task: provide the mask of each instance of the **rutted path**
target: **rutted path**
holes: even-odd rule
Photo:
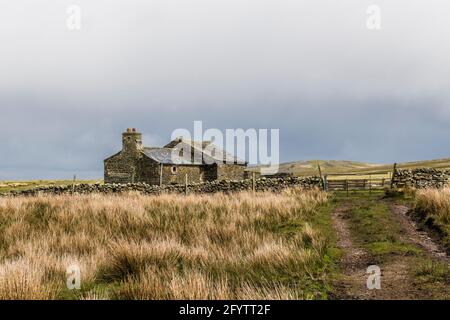
[[[341,266],[343,273],[339,286],[336,298],[341,299],[362,299],[366,287],[365,274],[368,258],[367,252],[362,249],[355,246],[353,242],[347,222],[344,220],[348,219],[348,215],[351,208],[350,204],[346,203],[335,210],[332,216],[333,224],[338,237],[337,245],[344,252],[341,261]]]
[[[396,204],[391,204],[390,208],[393,215],[397,220],[402,227],[405,232],[402,236],[405,240],[409,241],[419,246],[428,254],[432,257],[446,262],[447,264],[450,263],[450,260],[444,249],[433,240],[427,233],[427,232],[420,229],[415,221],[410,218],[407,214],[409,210],[408,206]]]
[[[341,275],[337,281],[335,298],[340,299],[428,299],[433,297],[433,292],[422,289],[416,285],[413,269],[416,265],[419,257],[409,254],[388,254],[380,260],[374,257],[352,236],[350,218],[356,202],[349,200],[343,200],[341,204],[333,213],[332,217],[334,228],[338,237],[337,244],[343,253],[340,263],[341,269]],[[406,214],[408,207],[395,204],[387,203],[380,199],[382,203],[390,209],[392,221],[398,224],[401,229],[401,234],[396,236],[400,238],[402,242],[421,249],[428,256],[435,260],[447,259],[444,252],[424,232],[420,232],[414,223]],[[368,276],[367,267],[371,265],[378,265],[381,270],[381,289],[368,289],[366,284]]]

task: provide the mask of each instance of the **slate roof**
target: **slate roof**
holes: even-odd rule
[[[192,164],[192,162],[179,156],[179,152],[175,150],[172,148],[146,148],[148,147],[144,148],[143,153],[150,158],[159,163],[168,164],[186,164],[184,165]],[[201,162],[196,163],[201,165]]]
[[[212,143],[208,140],[203,142],[174,140],[162,148],[150,148],[146,147],[143,149],[143,153],[150,158],[159,163],[168,164],[197,165],[219,163],[224,163],[227,157],[234,160],[234,162],[241,164],[245,164],[245,161],[241,160],[226,152],[216,147],[214,156],[209,155],[201,150]],[[191,145],[197,152],[194,151],[194,162],[179,155],[180,150],[189,150]]]

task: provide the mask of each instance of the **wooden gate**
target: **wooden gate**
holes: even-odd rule
[[[332,191],[367,190],[380,190],[392,187],[391,184],[390,172],[385,173],[377,173],[373,178],[371,174],[364,175],[348,174],[340,174],[324,175],[324,189],[327,191]]]

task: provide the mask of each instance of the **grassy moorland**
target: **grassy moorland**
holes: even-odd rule
[[[393,164],[379,164],[359,162],[343,160],[309,160],[305,161],[297,161],[280,164],[279,171],[291,173],[297,176],[305,176],[318,175],[318,165],[319,163],[323,174],[356,174],[360,176],[359,178],[367,178],[370,173],[373,179],[374,175],[379,175],[379,178],[387,178],[391,177],[387,173],[392,172],[393,168]],[[443,170],[450,170],[450,158],[445,158],[443,159],[427,160],[421,161],[405,162],[396,164],[398,169],[428,168],[433,168]],[[259,171],[258,166],[249,170]]]
[[[47,196],[23,198],[0,198],[0,299],[299,299],[326,298],[331,289],[329,277],[333,270],[336,251],[332,247],[333,239],[326,193],[315,191],[288,190],[282,194],[264,193],[243,193],[231,195],[176,195],[144,196],[133,194],[117,196],[94,195]],[[81,271],[81,290],[69,290],[66,286],[66,267],[77,264]]]
[[[450,189],[391,193],[388,198],[383,191],[339,193],[326,193],[316,190],[288,189],[281,193],[257,193],[245,192],[233,194],[144,196],[134,193],[119,195],[81,195],[18,197],[0,197],[0,299],[329,299],[450,299],[450,270],[447,258],[428,237],[412,226],[408,210],[412,208],[425,224],[449,231]],[[381,290],[368,290],[366,286],[366,267],[372,264],[378,265],[383,273]],[[66,285],[68,266],[78,265],[81,273],[81,289],[69,290]]]

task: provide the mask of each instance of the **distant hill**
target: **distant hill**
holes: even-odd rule
[[[306,161],[299,161],[284,163],[280,164],[280,172],[287,173],[291,173],[297,176],[303,176],[318,175],[318,165],[319,163],[323,174],[340,174],[351,173],[355,174],[382,173],[393,170],[393,164],[380,164],[359,162],[344,160],[308,160]],[[445,170],[450,170],[450,158],[441,159],[398,163],[396,168],[403,169],[409,169],[423,167],[427,167]],[[258,167],[250,169],[252,170],[259,171]]]

